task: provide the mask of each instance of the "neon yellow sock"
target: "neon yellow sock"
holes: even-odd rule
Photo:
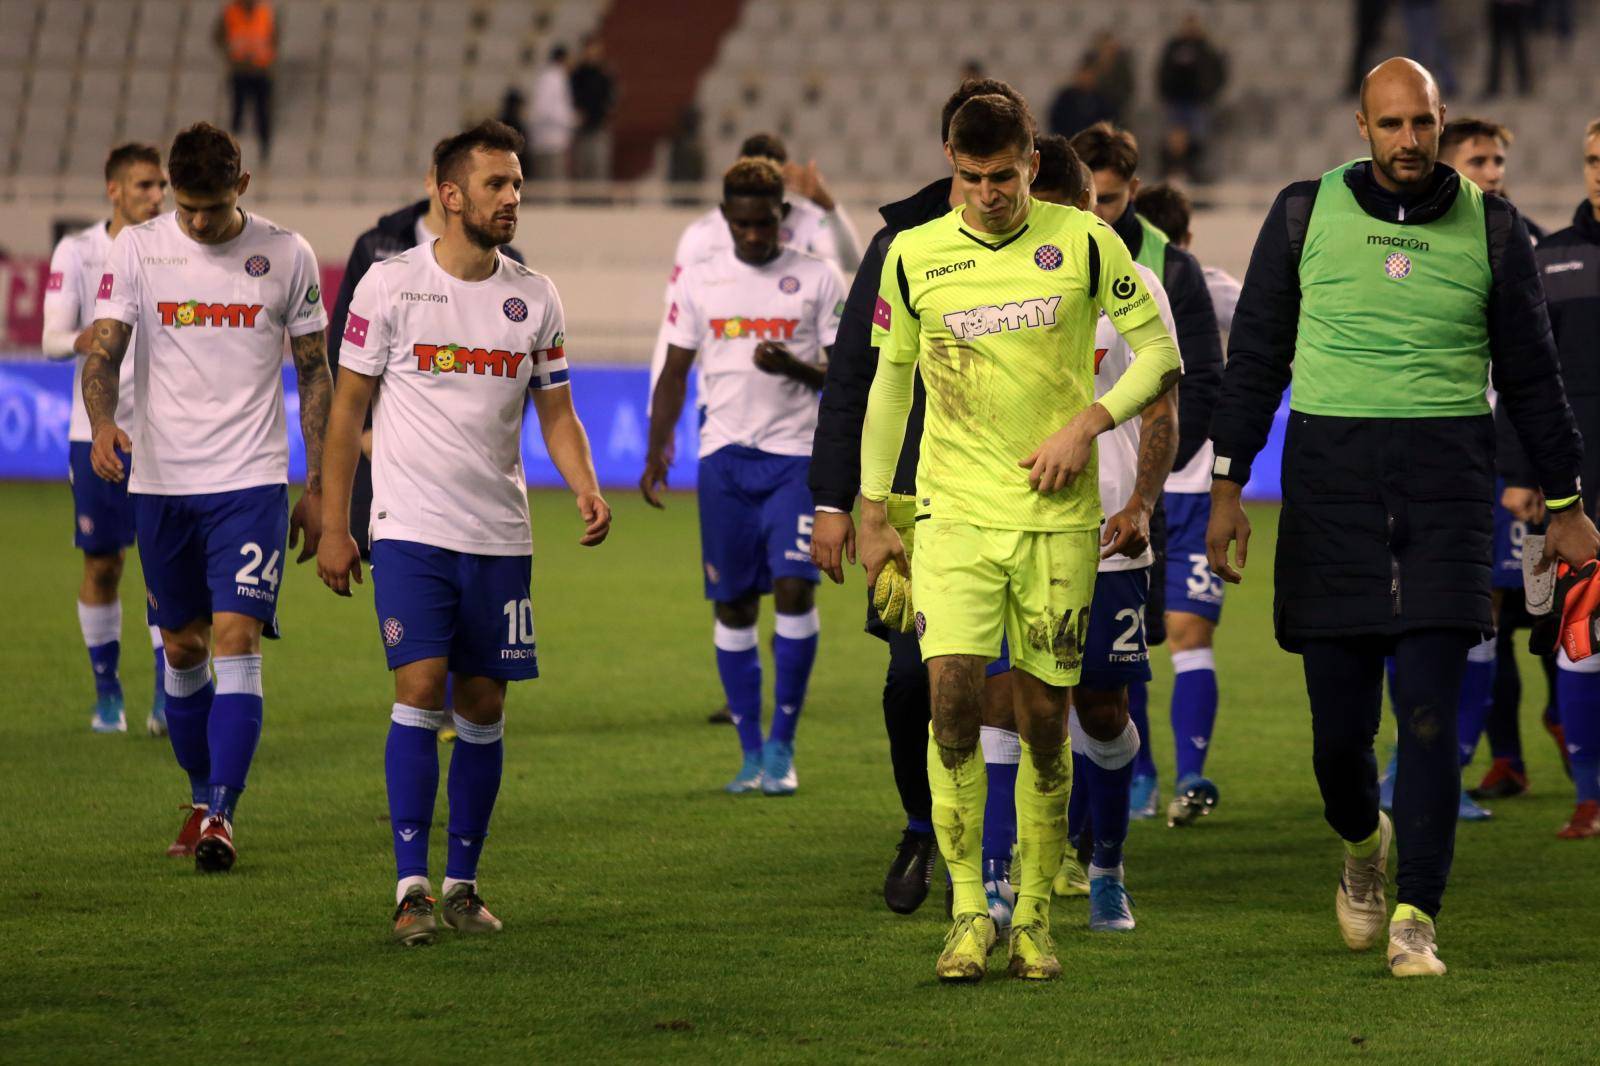
[[[941,747],[934,738],[930,724],[927,765],[932,804],[932,820],[936,837],[953,885],[953,915],[988,913],[981,877],[981,846],[987,779],[985,763],[976,746],[951,768],[946,766]]]
[[[1406,904],[1398,904],[1395,909],[1391,921],[1396,922],[1407,920],[1414,920],[1422,922],[1431,926],[1434,925],[1434,918],[1412,905]]]
[[[1346,840],[1342,841],[1348,855],[1354,858],[1366,858],[1372,856],[1378,848],[1380,841],[1381,829],[1375,829],[1371,835],[1363,840],[1354,842]]]
[[[1052,879],[1062,863],[1067,835],[1067,807],[1071,784],[1071,763],[1068,749],[1036,750],[1023,740],[1015,794],[1018,839],[1016,861],[1011,872],[1013,885],[1018,889],[1013,925],[1024,925],[1036,922],[1048,923]]]

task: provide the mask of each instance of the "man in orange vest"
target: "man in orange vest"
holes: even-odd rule
[[[214,31],[214,39],[229,63],[232,104],[231,129],[236,135],[242,133],[242,122],[247,103],[253,105],[262,158],[266,159],[270,152],[272,71],[278,48],[278,29],[272,6],[264,0],[230,0],[220,13]]]

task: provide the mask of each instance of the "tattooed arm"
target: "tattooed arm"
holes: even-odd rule
[[[1177,453],[1177,391],[1169,385],[1159,398],[1141,411],[1141,427],[1134,489],[1124,509],[1107,521],[1102,537],[1102,559],[1118,553],[1135,558],[1148,548],[1150,518]]]
[[[289,547],[294,548],[304,531],[304,543],[296,561],[302,563],[315,556],[322,534],[322,466],[325,435],[332,398],[332,382],[328,364],[325,333],[320,329],[291,339],[291,349],[296,369],[301,425],[306,457],[306,490],[291,512]]]
[[[120,369],[133,328],[117,319],[97,319],[91,328],[81,377],[82,399],[90,420],[92,437],[91,464],[97,475],[108,481],[119,482],[125,478],[125,467],[118,453],[131,451],[131,441],[127,434],[115,421],[119,395]]]

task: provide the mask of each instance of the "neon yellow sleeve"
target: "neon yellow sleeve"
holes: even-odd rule
[[[1168,385],[1168,377],[1181,370],[1181,361],[1176,343],[1160,318],[1156,316],[1122,333],[1136,356],[1125,372],[1109,392],[1098,401],[1119,425],[1140,412],[1163,393]]]
[[[912,362],[902,362],[880,357],[869,394],[861,445],[861,493],[864,498],[875,501],[885,500],[890,495],[894,475],[904,440],[907,418],[912,407],[916,364]]]

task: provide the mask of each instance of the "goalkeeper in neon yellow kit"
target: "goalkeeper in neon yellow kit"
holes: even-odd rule
[[[980,849],[987,776],[977,753],[984,668],[1008,639],[1022,755],[1017,784],[1018,844],[1012,878],[1018,894],[1009,948],[1012,975],[1048,980],[1061,972],[1048,929],[1049,886],[1063,855],[1070,773],[1065,724],[1069,690],[1077,681],[1101,541],[1095,437],[1139,412],[1172,384],[1180,370],[1178,351],[1120,239],[1091,213],[1032,200],[1028,187],[1037,168],[1031,115],[1003,96],[979,96],[965,103],[953,118],[946,150],[965,204],[940,219],[897,235],[885,261],[872,331],[879,358],[863,432],[861,559],[873,584],[888,564],[911,574],[915,625],[930,675],[932,710],[928,764],[935,832],[954,885],[953,922],[935,971],[942,980],[981,980],[996,936],[981,884]],[[884,506],[903,435],[917,366],[929,397],[918,474],[916,567],[911,572]],[[1102,310],[1127,339],[1137,356],[1116,387],[1094,402],[1094,334]]]

